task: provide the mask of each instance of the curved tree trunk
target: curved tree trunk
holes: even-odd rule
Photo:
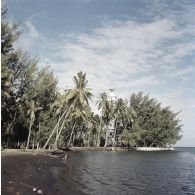
[[[57,123],[50,135],[47,141],[43,147],[43,150],[45,150],[49,142],[57,128],[60,122],[66,113],[66,116],[67,116],[68,111],[66,109],[64,112]],[[65,117],[65,118],[66,118],[66,117]]]
[[[67,110],[63,112],[65,113],[63,113],[55,127],[49,137],[43,148],[43,150],[45,150],[49,142],[52,137],[58,126],[58,125],[64,116],[64,120],[67,118],[70,112],[72,107],[74,107],[74,103],[73,105],[71,105],[66,109]],[[60,131],[59,133],[61,133]]]
[[[57,149],[57,144],[59,136],[58,137],[59,132],[59,128],[60,124],[59,119],[60,121],[60,116],[59,116],[57,129],[56,132],[56,136],[55,141],[53,147],[53,149]]]
[[[63,121],[59,131],[57,135],[55,140],[54,147],[58,148],[57,147],[57,144],[62,131],[64,126],[64,124],[66,120],[66,117]]]
[[[69,140],[67,147],[70,147],[71,142],[74,130],[76,123],[75,121],[74,124],[72,128],[71,134]]]

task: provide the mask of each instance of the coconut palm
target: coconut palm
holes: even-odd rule
[[[92,95],[89,88],[87,88],[88,80],[86,80],[86,73],[84,73],[80,71],[77,75],[77,78],[75,75],[74,78],[75,87],[67,92],[66,96],[67,100],[67,104],[77,106],[75,107],[80,107],[84,105],[85,104],[89,105],[89,99],[91,99]]]
[[[33,99],[30,104],[30,108],[27,112],[27,116],[31,117],[30,118],[29,131],[27,142],[26,149],[30,148],[29,147],[30,140],[31,134],[31,132],[32,126],[35,120],[35,116],[36,112],[42,109],[42,107],[36,107],[35,102]]]
[[[74,88],[67,92],[66,96],[67,100],[67,104],[68,104],[70,108],[69,110],[71,111],[75,110],[77,111],[76,115],[78,116],[76,117],[80,117],[85,115],[84,109],[85,105],[89,105],[89,98],[91,101],[92,94],[90,91],[89,87],[88,89],[87,86],[88,80],[86,80],[86,73],[84,73],[80,71],[77,75],[77,78],[75,75],[74,78],[75,88]],[[69,147],[72,139],[73,131],[74,133],[74,129],[73,127],[71,133],[70,138],[68,143],[68,147]],[[62,130],[61,128],[59,134],[60,134]],[[75,124],[72,126],[75,127]]]
[[[62,115],[59,120],[59,123],[63,118],[63,121],[60,129],[58,134],[60,135],[61,133],[66,119],[74,108],[77,107],[77,108],[81,107],[85,104],[89,105],[89,99],[91,99],[92,95],[92,94],[87,87],[88,80],[86,80],[86,73],[84,73],[80,71],[77,75],[77,76],[78,77],[74,76],[74,80],[75,86],[73,89],[67,90],[66,95],[65,93],[64,99],[66,103],[66,109]],[[55,127],[43,148],[44,149],[46,148],[53,134],[56,130],[57,128],[57,124]],[[71,133],[72,135],[72,132]]]

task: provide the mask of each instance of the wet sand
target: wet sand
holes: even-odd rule
[[[63,155],[56,157],[40,154],[36,154],[20,152],[1,152],[1,172],[2,176],[1,183],[1,189],[2,195],[18,195],[22,194],[27,195],[33,195],[38,194],[37,191],[40,190],[44,193],[41,194],[56,195],[69,194],[68,189],[64,189],[63,183],[59,177],[59,170],[63,170],[65,168],[65,164],[63,159]],[[36,191],[33,191],[33,188],[36,188]]]

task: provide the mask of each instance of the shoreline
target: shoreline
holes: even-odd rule
[[[48,149],[44,150],[40,149],[36,150],[38,149],[5,149],[1,150],[1,154],[8,154],[12,155],[17,154],[30,154],[34,155],[39,154],[47,155],[56,154],[63,154],[65,152],[74,152],[91,151],[129,151],[131,150],[126,148],[122,148],[102,147],[71,147],[66,151],[65,151],[58,149]]]
[[[5,149],[1,150],[1,154],[7,154],[11,155],[18,154],[30,154],[34,155],[38,154],[49,155],[62,154],[65,152],[74,152],[91,151],[141,151],[145,152],[144,151],[148,152],[153,151],[173,151],[176,149],[173,147],[168,147],[164,148],[158,147],[139,147],[135,148],[135,147],[131,149],[118,147],[71,147],[67,150],[69,151],[65,151],[58,149],[48,149],[44,150],[40,149]]]
[[[138,147],[134,149],[137,151],[144,151],[148,152],[153,151],[174,151],[174,147],[163,147],[165,148],[157,147]]]
[[[8,149],[2,152],[1,160],[2,166],[1,170],[2,172],[2,194],[11,195],[22,194],[33,195],[40,194],[38,191],[48,195],[81,194],[90,194],[85,192],[87,184],[94,178],[94,182],[99,184],[99,193],[103,186],[103,190],[107,190],[107,186],[110,182],[110,180],[104,180],[105,174],[109,173],[109,171],[113,171],[113,165],[115,166],[116,174],[121,173],[121,178],[126,172],[131,174],[132,166],[140,168],[137,174],[139,175],[146,170],[149,172],[145,174],[146,179],[153,169],[158,172],[152,172],[154,174],[162,173],[162,183],[164,180],[164,173],[161,172],[162,167],[167,164],[163,162],[171,162],[174,158],[177,163],[177,156],[181,154],[176,152],[166,155],[166,152],[144,152],[133,151],[129,153],[117,152],[82,152],[70,152],[67,156],[67,162],[64,153],[55,156],[51,155],[51,151],[45,151],[45,153],[32,153],[35,151],[29,150],[26,152],[23,150]],[[125,167],[124,172],[120,173],[121,161]],[[135,192],[143,193],[142,189],[138,189],[141,191],[137,191],[136,184],[135,185]],[[187,163],[192,159],[190,155],[188,155]],[[164,157],[168,156],[169,161],[164,161]],[[152,163],[149,170],[147,169],[148,163]],[[81,180],[84,176],[88,176],[86,180]],[[119,185],[123,191],[123,184]],[[140,167],[140,163],[144,166],[145,168]],[[90,187],[87,192],[92,192]],[[97,173],[99,173],[97,181],[96,179]],[[143,180],[140,180],[139,184],[142,184]],[[151,180],[147,180],[149,186]],[[162,165],[160,165],[161,159],[163,160]],[[181,155],[183,159],[187,156]],[[170,181],[172,181],[175,177],[173,176]],[[158,184],[161,186],[161,180]],[[106,186],[104,189],[104,184],[106,182]],[[108,163],[107,167],[104,163]],[[175,167],[174,163],[171,167]],[[170,190],[172,185],[170,182]],[[192,186],[190,182],[188,186]],[[112,173],[109,177],[112,178]],[[156,165],[155,169],[152,168]],[[193,151],[192,155],[194,154],[194,149]],[[99,158],[101,162],[99,164]],[[96,171],[93,171],[95,167]],[[111,187],[115,187],[112,184]],[[110,192],[110,188],[107,192]],[[128,171],[125,169],[128,168]],[[131,188],[127,190],[133,189]]]

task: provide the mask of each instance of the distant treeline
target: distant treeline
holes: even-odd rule
[[[125,146],[129,147],[140,146],[147,146],[162,147],[176,143],[181,138],[180,133],[181,128],[180,121],[177,117],[178,113],[174,113],[169,107],[163,107],[155,99],[141,93],[130,95],[129,99],[120,99],[110,100],[107,93],[102,93],[95,102],[101,114],[94,114],[89,104],[92,99],[92,93],[87,87],[86,73],[80,72],[74,78],[75,85],[74,88],[64,91],[64,93],[60,93],[57,87],[57,80],[50,69],[46,67],[41,69],[37,69],[37,61],[29,56],[26,52],[21,49],[16,49],[12,46],[21,33],[17,24],[11,24],[7,22],[6,17],[7,9],[3,8],[1,11],[2,18],[1,29],[2,30],[1,37],[1,100],[1,138],[2,146],[6,148],[51,148],[75,146],[108,146],[108,130],[111,123],[114,128],[112,138],[112,146]]]

